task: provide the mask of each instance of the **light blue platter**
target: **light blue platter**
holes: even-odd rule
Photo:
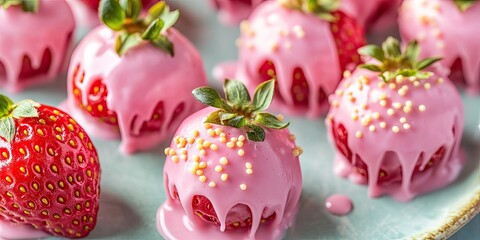
[[[457,181],[447,188],[418,198],[408,203],[399,203],[387,197],[372,199],[367,196],[367,188],[337,177],[332,174],[333,150],[327,140],[325,127],[322,119],[314,121],[298,118],[286,118],[292,122],[291,129],[297,136],[297,142],[305,151],[301,158],[304,186],[300,204],[300,209],[295,226],[286,233],[285,239],[375,239],[446,238],[463,226],[480,211],[480,133],[479,129],[480,97],[465,96],[466,124],[462,146],[468,163]],[[130,156],[123,156],[117,150],[119,142],[93,139],[101,159],[102,171],[100,212],[97,226],[88,238],[101,239],[162,239],[155,227],[156,210],[166,198],[163,187],[163,167],[164,159],[163,150],[167,141],[154,150]],[[182,18],[176,26],[189,37],[200,50],[208,73],[219,62],[236,58],[235,40],[238,35],[238,29],[219,26],[212,10],[205,5],[203,0],[178,0],[169,2],[182,11]],[[63,75],[55,83],[32,89],[17,95],[10,95],[15,100],[30,98],[51,105],[57,105],[66,98],[66,79]],[[339,217],[328,214],[324,206],[325,198],[334,193],[346,194],[352,198],[354,205],[354,211],[347,216]],[[457,235],[463,238],[480,239],[479,222],[478,217]],[[210,79],[212,85],[220,85]]]

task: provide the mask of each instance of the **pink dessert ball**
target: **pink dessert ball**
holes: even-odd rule
[[[38,12],[25,12],[20,5],[14,5],[7,8],[0,7],[0,87],[12,92],[18,92],[28,87],[53,81],[62,70],[64,65],[66,56],[72,40],[72,35],[75,29],[75,21],[71,10],[67,3],[63,0],[52,1],[48,0],[39,0]]]

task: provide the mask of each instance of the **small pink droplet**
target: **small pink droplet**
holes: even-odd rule
[[[335,194],[329,197],[328,197],[325,203],[325,205],[328,211],[333,214],[341,216],[346,215],[352,211],[353,205],[351,200],[348,196],[339,194]]]

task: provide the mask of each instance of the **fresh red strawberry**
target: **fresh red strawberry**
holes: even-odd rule
[[[252,223],[251,217],[252,215],[249,207],[244,204],[237,204],[231,209],[227,215],[226,220],[226,229],[234,229],[247,227],[251,227]],[[209,199],[204,196],[198,195],[193,197],[192,206],[194,212],[198,217],[207,222],[215,225],[220,226],[220,222],[214,209]],[[261,221],[265,222],[274,220],[276,215],[275,216],[275,212],[266,218],[262,217]]]
[[[14,105],[6,96],[0,95],[0,113],[5,127],[0,130],[0,186],[0,219],[9,221],[27,224],[56,236],[72,238],[85,237],[92,231],[96,224],[100,186],[100,167],[96,150],[86,132],[69,115],[55,108],[26,100]]]
[[[361,62],[359,54],[357,52],[358,49],[366,44],[366,41],[364,35],[364,29],[352,18],[345,14],[341,11],[336,11],[331,14],[336,18],[331,24],[331,28],[337,48],[338,54],[339,62],[342,72],[346,70],[353,70]]]

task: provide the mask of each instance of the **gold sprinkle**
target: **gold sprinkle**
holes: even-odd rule
[[[394,83],[390,83],[389,86],[389,88],[393,90],[394,89],[396,89],[396,84]]]
[[[229,148],[232,148],[236,145],[232,142],[229,142],[225,145]]]
[[[199,169],[195,171],[195,174],[198,176],[202,176],[204,173],[204,171],[200,169]]]
[[[398,133],[400,130],[398,126],[394,126],[393,125],[392,130],[394,133]]]
[[[372,114],[375,120],[376,118],[378,120],[380,117],[380,113],[376,112],[375,112]]]
[[[210,147],[212,143],[210,141],[206,141],[203,143],[203,147],[205,148],[209,148]]]
[[[226,157],[222,157],[221,159],[220,157],[220,163],[223,165],[227,165],[228,163],[228,161]]]
[[[239,149],[237,152],[237,153],[239,156],[243,156],[245,153],[243,149]]]
[[[376,131],[376,127],[372,125],[369,126],[369,131],[371,132],[375,132]]]
[[[206,154],[206,152],[203,148],[202,151],[201,149],[199,153],[203,156],[207,155]]]
[[[199,176],[199,180],[202,182],[206,182],[207,179],[206,176],[202,175],[203,176]]]
[[[235,143],[239,140],[238,139],[234,137],[233,136],[230,140],[230,142]]]
[[[178,156],[172,156],[172,158],[171,158],[174,163],[178,163],[180,159]]]
[[[382,107],[386,107],[387,103],[387,101],[385,100],[380,100],[380,104]]]
[[[398,102],[394,102],[393,104],[392,102],[392,106],[397,109],[401,109],[402,108],[402,104]]]
[[[406,105],[403,109],[404,112],[406,113],[410,113],[411,111],[411,107],[407,106]]]
[[[421,85],[419,81],[414,81],[413,84],[415,87],[419,87]]]
[[[428,90],[431,88],[431,84],[429,83],[425,83],[424,86],[425,89]]]
[[[393,109],[389,108],[387,111],[387,114],[390,116],[394,115],[395,111]]]
[[[212,137],[214,137],[216,134],[214,130],[212,129],[208,129],[207,132],[208,135]]]
[[[353,112],[351,116],[352,120],[357,121],[359,118],[358,114],[354,113]]]
[[[204,123],[204,127],[205,129],[209,129],[213,127],[212,126],[210,123]]]
[[[215,171],[218,172],[222,172],[223,171],[223,167],[219,165],[218,164],[215,168]]]
[[[247,169],[249,169],[253,168],[253,165],[249,162],[248,161],[245,165]]]
[[[403,123],[403,128],[406,129],[410,129],[411,128],[410,124],[406,123],[404,125]]]
[[[221,180],[225,182],[228,178],[228,174],[224,173],[221,175]]]
[[[207,167],[207,163],[205,162],[200,162],[199,164],[199,168],[204,169]]]
[[[210,185],[208,186],[212,188],[216,187],[216,183],[212,181],[211,183],[210,181],[208,185]]]
[[[363,133],[361,131],[357,131],[355,135],[357,138],[362,138],[363,137]]]
[[[407,121],[408,120],[404,117],[400,118],[399,122],[400,120],[400,123],[406,123]]]
[[[244,144],[243,141],[237,141],[236,143],[237,147],[240,147],[238,148],[243,147]]]
[[[247,189],[247,185],[245,184],[240,184],[240,189],[242,190],[246,190]]]
[[[440,84],[444,82],[444,79],[443,78],[439,78],[438,80],[437,78],[437,83]]]
[[[251,169],[247,169],[245,170],[246,174],[250,175],[253,174],[253,170]]]
[[[384,127],[385,129],[387,125],[386,122],[381,122],[380,121],[379,126],[384,129]]]
[[[284,116],[282,114],[278,114],[276,117],[279,121],[283,121],[284,120]]]
[[[351,77],[351,73],[352,75],[351,71],[347,70],[343,72],[343,76],[344,78],[348,78]]]
[[[196,155],[193,156],[193,161],[195,162],[199,162],[200,160],[200,156]]]

